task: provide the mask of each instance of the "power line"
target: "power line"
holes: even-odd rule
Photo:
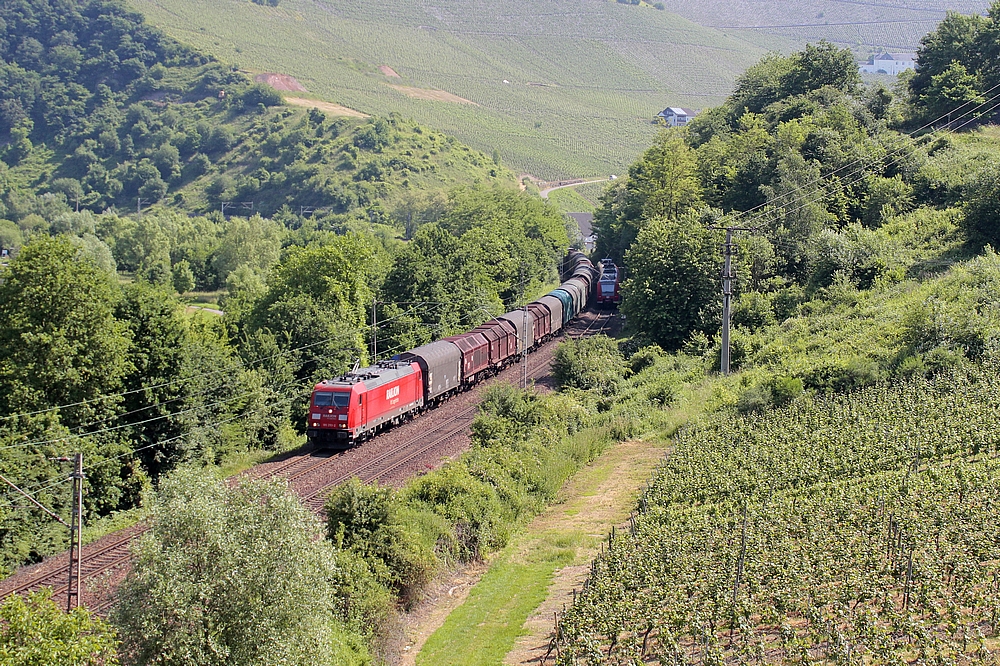
[[[784,206],[778,206],[776,210],[781,212],[786,215],[800,211],[812,204],[817,203],[830,193],[823,184],[808,194],[798,196],[796,202],[802,204],[794,208],[789,209]],[[846,182],[847,187],[863,180],[868,176],[862,168],[848,175],[853,175],[860,174],[856,179]],[[773,212],[766,208],[751,218],[750,223],[757,222],[769,216]],[[763,227],[765,223],[755,225],[751,230],[755,231]],[[1000,106],[1000,101],[988,110],[990,111],[994,110]],[[972,122],[975,119],[971,119],[959,127],[959,129]],[[1000,99],[1000,94],[989,100],[991,101]],[[796,191],[801,193],[801,187]]]
[[[165,439],[149,443],[103,460],[89,467],[91,469],[100,468],[116,460],[133,455],[145,450],[191,437],[199,431],[214,428],[242,417],[249,416],[253,412],[245,411],[211,423],[196,426],[190,431]],[[289,396],[271,403],[269,407],[276,407],[293,401],[312,384],[311,380],[300,382],[291,382],[283,386],[299,385],[299,391]],[[40,485],[27,489],[31,492],[36,494],[63,484],[72,479],[68,478],[44,482]]]
[[[94,403],[100,401],[123,397],[137,393],[176,385],[193,381],[200,378],[213,376],[231,371],[224,368],[219,370],[200,373],[192,376],[130,390],[114,394],[104,394],[83,400],[33,411],[6,415],[0,418],[0,422],[22,417],[27,417]],[[337,340],[347,338],[362,333],[371,327],[366,326],[362,329],[355,328],[349,331],[344,331],[328,338],[303,345],[299,347],[280,351],[272,355],[259,357],[247,362],[239,360],[241,368],[248,370],[253,366],[282,356]],[[416,310],[415,306],[407,311],[382,320],[381,324],[384,325]]]

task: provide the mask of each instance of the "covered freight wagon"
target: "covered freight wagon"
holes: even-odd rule
[[[496,340],[496,346],[491,345],[491,364],[498,367],[504,364],[509,358],[517,353],[516,330],[510,322],[498,319],[492,319],[480,325],[475,331],[481,332],[492,340]],[[493,354],[496,349],[496,355]]]
[[[551,315],[547,307],[537,301],[527,304],[527,308],[534,318],[534,339],[536,344],[545,339],[552,333],[551,323],[552,325]]]
[[[535,342],[534,335],[534,318],[530,311],[523,309],[519,309],[500,316],[497,319],[508,322],[515,329],[516,341],[515,353],[519,354],[533,347]]]
[[[429,403],[437,400],[459,388],[461,381],[461,369],[462,359],[460,349],[451,341],[439,340],[402,353],[398,355],[399,360],[418,363],[423,373],[425,401]]]
[[[559,299],[551,294],[549,294],[539,299],[538,302],[547,308],[550,314],[551,321],[550,332],[555,333],[562,329],[564,323],[563,304]]]
[[[462,357],[462,372],[461,381],[467,385],[477,382],[491,367],[490,358],[490,342],[482,332],[471,332],[445,338],[444,340],[452,343],[460,349]]]

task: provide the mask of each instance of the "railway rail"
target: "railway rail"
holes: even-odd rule
[[[259,465],[233,479],[283,477],[310,510],[320,514],[329,490],[354,476],[368,482],[389,478],[467,431],[478,410],[478,403],[458,408],[435,425],[414,436],[399,433],[405,426],[379,435],[360,447],[343,452],[308,450],[273,463]],[[96,613],[103,614],[113,605],[111,578],[124,576],[131,554],[130,545],[149,528],[144,522],[85,546],[81,563],[84,602]],[[68,591],[68,553],[35,565],[34,571],[17,575],[0,584],[0,597],[13,593],[21,594],[43,587],[52,587],[54,600],[64,599]],[[576,339],[605,332],[612,324],[614,316],[608,313],[593,313],[564,332],[564,336]],[[528,358],[528,378],[534,381],[548,374],[557,337]],[[509,367],[496,378],[480,386],[486,386],[498,380],[510,379],[521,374],[520,364]],[[358,461],[345,461],[346,455],[363,447],[368,459],[360,456]],[[99,590],[93,590],[94,582],[106,580]]]

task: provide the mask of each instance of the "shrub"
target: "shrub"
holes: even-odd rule
[[[414,532],[408,521],[400,520],[398,503],[391,489],[363,483],[356,478],[336,487],[327,500],[326,505],[328,538],[340,549],[355,552],[371,565],[375,575],[383,584],[392,589],[406,602],[412,602],[418,598],[423,588],[433,575],[436,563],[433,551]]]
[[[650,367],[654,366],[659,358],[664,358],[664,351],[656,344],[646,346],[640,349],[629,358],[629,368],[633,374],[637,374]]]
[[[874,360],[860,356],[855,356],[845,360],[838,359],[824,363],[813,369],[803,380],[804,387],[825,392],[845,392],[876,384],[884,378],[884,372]]]
[[[553,375],[561,388],[593,389],[614,394],[626,373],[625,361],[615,342],[606,336],[599,335],[594,337],[563,341],[556,350],[553,362]]]
[[[733,325],[753,330],[775,323],[774,296],[757,292],[747,292],[739,295],[733,310],[732,321]]]

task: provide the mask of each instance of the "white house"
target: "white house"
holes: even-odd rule
[[[867,63],[862,63],[859,65],[860,71],[868,73],[879,73],[893,75],[897,75],[906,70],[911,69],[915,69],[915,54],[911,53],[901,54],[893,54],[884,52],[878,55],[874,55],[870,57]]]
[[[697,111],[676,107],[668,107],[656,115],[664,120],[668,126],[677,126],[686,125],[697,113]]]

